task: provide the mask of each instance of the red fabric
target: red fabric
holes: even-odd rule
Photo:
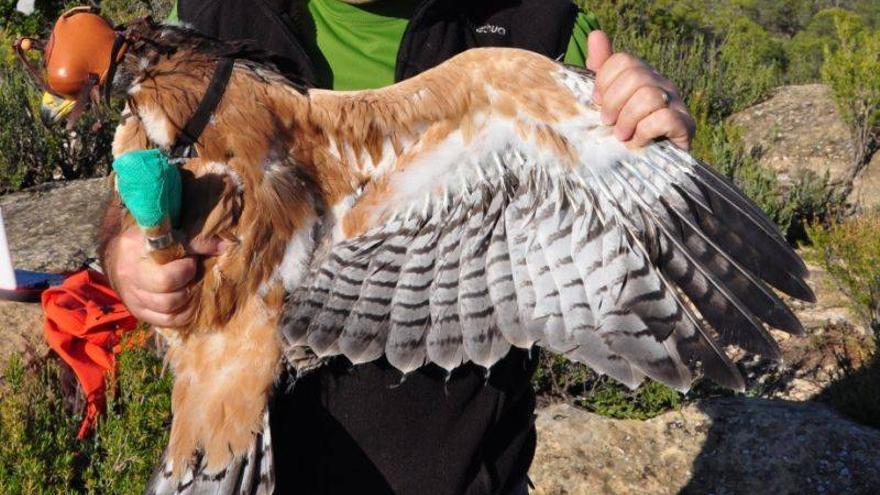
[[[99,415],[105,408],[105,375],[115,371],[115,356],[119,351],[119,344],[122,334],[136,327],[137,321],[127,310],[104,276],[92,270],[85,270],[71,275],[60,286],[48,288],[42,295],[42,304],[45,316],[44,331],[48,344],[73,369],[84,392],[87,402],[83,420],[77,436],[82,439],[92,430]]]

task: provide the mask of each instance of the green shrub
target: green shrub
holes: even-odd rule
[[[846,18],[835,18],[835,25],[840,48],[832,54],[828,48],[825,54],[826,60],[822,67],[822,76],[824,81],[831,86],[836,104],[842,118],[850,128],[855,151],[848,179],[850,182],[867,163],[880,145],[880,31],[862,29],[859,23]]]
[[[603,416],[619,419],[648,419],[678,407],[682,404],[683,395],[667,386],[648,379],[634,392],[626,387],[606,377],[600,377],[588,367],[582,364],[573,363],[562,357],[548,352],[541,352],[539,366],[533,378],[533,385],[538,395],[551,400],[564,400]]]
[[[613,33],[615,48],[632,53],[644,59],[677,85],[692,113],[710,123],[717,123],[736,111],[749,106],[765,97],[769,90],[780,83],[786,64],[786,56],[782,45],[759,26],[745,18],[738,19],[730,28],[729,34],[718,35],[698,27],[679,16],[667,13],[658,15],[662,24],[632,25],[637,16],[625,12],[613,18],[613,22],[602,24]]]
[[[0,122],[4,123],[0,129],[0,192],[16,190],[55,179],[71,179],[104,175],[109,168],[113,126],[105,124],[99,132],[94,132],[95,118],[87,113],[78,120],[73,133],[66,132],[62,123],[46,127],[39,118],[40,94],[36,86],[23,69],[14,66],[4,70],[0,67]]]
[[[859,24],[863,22],[862,18],[853,12],[840,8],[829,8],[821,11],[814,16],[804,30],[797,33],[786,45],[786,52],[789,59],[789,68],[786,78],[787,82],[796,84],[819,81],[821,77],[821,68],[824,61],[824,54],[827,49],[831,53],[835,53],[840,45],[836,35],[835,23],[842,19],[850,23]]]
[[[170,416],[170,398],[171,378],[169,373],[163,373],[161,361],[146,349],[134,348],[119,354],[117,376],[108,396],[107,413],[100,419],[96,433],[81,442],[75,438],[79,426],[81,410],[65,391],[65,385],[70,383],[70,373],[65,364],[51,356],[23,366],[20,360],[12,360],[5,371],[0,392],[0,493],[12,495],[74,493],[113,494],[140,493],[159,458],[166,441]]]
[[[792,184],[784,185],[780,183],[777,172],[760,165],[756,159],[745,150],[739,130],[729,125],[704,123],[699,128],[693,144],[695,156],[713,165],[722,173],[733,180],[736,185],[764,211],[791,243],[807,241],[806,226],[816,222],[827,223],[840,216],[844,210],[846,199],[845,191],[833,186],[827,173],[821,176],[806,170],[794,177]]]
[[[741,110],[765,97],[768,91],[779,84],[787,63],[782,44],[759,25],[745,18],[739,18],[733,22],[719,50],[719,60],[725,68],[725,78],[723,82],[731,98],[730,106],[733,111]]]
[[[17,359],[12,359],[4,373],[3,387],[0,391],[0,491],[6,494],[61,493],[66,491],[76,483],[82,460],[75,437],[78,427],[77,413],[73,411],[62,395],[60,386],[62,375],[59,363],[54,360],[40,361],[26,367]]]
[[[637,390],[632,391],[622,385],[607,378],[598,381],[588,394],[576,401],[578,405],[603,416],[619,419],[636,419],[643,420],[652,418],[665,412],[679,408],[684,400],[682,394],[658,382],[647,380]]]
[[[158,20],[165,19],[177,0],[138,0],[134,1],[126,0],[104,0],[99,3],[102,13],[117,23],[127,22],[132,19],[149,15]]]
[[[777,218],[771,216],[779,225],[788,240],[793,243],[810,240],[807,231],[809,224],[827,224],[843,218],[847,211],[847,191],[832,183],[828,172],[822,175],[817,174],[813,171],[803,170],[794,178],[795,182],[785,190],[781,197],[782,214]]]
[[[654,43],[671,47],[672,53],[682,53],[697,38],[708,50],[704,65],[706,73],[699,76],[714,76],[720,81],[719,90],[707,95],[713,108],[721,108],[721,112],[712,112],[712,122],[717,122],[735,109],[741,109],[764,97],[768,89],[782,82],[797,84],[818,81],[824,57],[823,50],[828,45],[833,53],[838,43],[833,25],[835,19],[844,18],[876,30],[880,23],[880,3],[875,0],[814,1],[782,0],[579,0],[581,5],[595,12],[617,47],[630,49],[660,67],[663,74],[675,73],[677,68],[661,67],[649,53],[660,49],[644,50],[645,46]],[[633,38],[643,39],[638,43],[632,43]],[[677,83],[682,84],[682,80],[672,77]]]
[[[854,312],[867,327],[872,329],[880,335],[880,268],[880,214],[871,212],[824,227],[819,225],[809,228],[809,234],[814,246],[809,255],[828,272],[851,302]]]
[[[53,1],[39,0],[35,2],[35,12],[30,15],[25,15],[16,10],[17,0],[0,0],[0,31],[5,31],[14,35],[35,36],[40,35],[45,33],[61,10],[63,2]]]

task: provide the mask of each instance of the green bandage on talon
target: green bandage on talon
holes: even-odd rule
[[[167,215],[172,225],[177,226],[180,214],[182,191],[181,177],[178,168],[171,164],[166,156],[159,149],[150,149],[126,152],[113,161],[113,168],[116,173],[116,188],[122,200],[140,227],[149,228],[158,226]]]

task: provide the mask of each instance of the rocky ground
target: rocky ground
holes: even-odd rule
[[[95,256],[95,237],[97,223],[101,216],[107,186],[105,179],[91,179],[79,181],[52,183],[29,190],[0,197],[0,208],[3,212],[8,240],[16,268],[57,272],[63,272],[78,269],[85,259]]]
[[[537,495],[633,494],[746,494],[750,495],[807,494],[880,494],[880,431],[857,424],[820,403],[810,401],[844,376],[843,365],[860,367],[872,342],[866,330],[851,325],[851,312],[827,275],[813,265],[809,282],[818,296],[815,304],[798,303],[794,306],[808,333],[803,339],[773,330],[783,352],[783,362],[777,363],[729,350],[747,371],[749,386],[747,397],[698,399],[682,408],[646,421],[609,419],[565,404],[553,404],[538,411],[538,447],[531,473]]]
[[[531,473],[537,495],[633,494],[774,494],[880,494],[880,455],[876,452],[880,441],[880,431],[852,423],[821,404],[758,399],[738,398],[703,401],[646,421],[608,419],[564,404],[553,405],[541,411],[537,420],[539,435],[537,454]]]
[[[778,171],[783,182],[790,181],[803,171],[811,171],[821,175],[827,172],[832,182],[840,179],[846,172],[851,162],[853,150],[846,125],[841,119],[833,101],[830,88],[822,83],[808,85],[784,86],[777,89],[772,97],[731,117],[730,122],[740,128],[747,148],[760,158],[761,163]],[[880,203],[880,152],[856,179],[850,201],[861,206],[870,208]]]
[[[56,272],[64,272],[78,269],[86,259],[95,256],[95,237],[97,221],[100,217],[106,186],[105,179],[92,179],[65,183],[48,184],[28,191],[2,196],[0,202],[9,243],[15,268]],[[38,304],[26,304],[0,301],[0,369],[12,354],[41,354],[47,349],[42,337],[42,313]]]
[[[869,340],[866,330],[851,326],[852,315],[832,280],[820,269],[812,265],[810,283],[819,298],[816,304],[792,303],[809,334],[799,339],[775,331],[785,356],[782,365],[739,355],[749,375],[750,398],[702,399],[645,422],[608,419],[561,403],[538,410],[538,450],[531,474],[538,494],[771,494],[880,493],[880,432],[851,422],[820,403],[807,402],[841,376],[841,360],[859,365]],[[0,202],[17,268],[62,271],[75,269],[95,251],[94,234],[106,187],[102,179],[68,183],[1,197]],[[823,85],[780,88],[775,97],[733,118],[745,128],[747,142],[784,177],[790,177],[802,168],[839,175],[849,151],[845,133]],[[0,365],[12,354],[45,352],[39,306],[0,302]],[[857,182],[854,198],[867,204],[880,202],[880,159],[878,155]]]

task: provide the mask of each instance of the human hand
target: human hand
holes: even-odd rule
[[[603,31],[592,31],[588,37],[588,55],[586,67],[596,73],[596,81],[593,99],[601,108],[602,123],[614,127],[613,134],[629,146],[642,147],[659,138],[666,138],[683,150],[688,150],[695,131],[696,124],[673,83],[659,74],[655,69],[641,59],[624,52],[613,53],[610,40]]]
[[[148,254],[144,237],[140,228],[132,227],[122,233],[107,248],[105,265],[110,279],[129,311],[138,319],[152,325],[163,327],[179,327],[188,323],[193,315],[193,308],[189,303],[193,295],[190,289],[198,271],[197,256],[215,256],[223,253],[226,247],[226,243],[217,238],[192,240],[186,247],[187,256],[161,265],[155,262]]]

